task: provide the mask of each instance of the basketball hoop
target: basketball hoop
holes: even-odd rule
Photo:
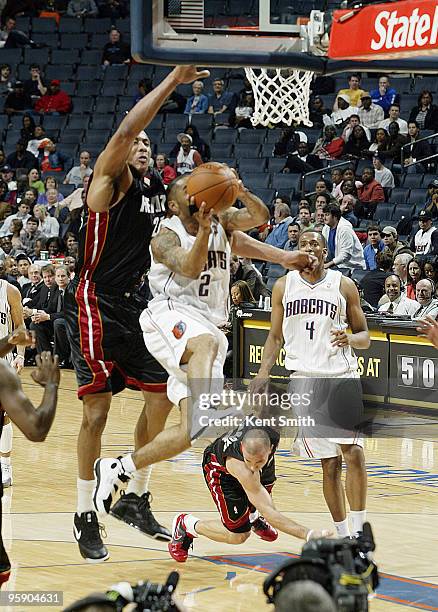
[[[246,76],[252,86],[255,102],[255,109],[251,121],[253,125],[269,126],[271,124],[283,123],[290,126],[295,122],[309,126],[313,125],[309,118],[309,106],[310,88],[313,72],[294,69],[283,69],[245,68]]]

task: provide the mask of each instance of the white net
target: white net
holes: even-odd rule
[[[291,69],[281,69],[245,68],[245,73],[252,86],[255,100],[255,110],[251,119],[253,125],[260,125],[267,126],[280,123],[291,125],[295,122],[308,126],[312,126],[309,116],[309,104],[310,88],[313,72]]]

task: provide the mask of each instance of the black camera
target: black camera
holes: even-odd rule
[[[268,603],[275,603],[275,598],[283,587],[293,582],[307,580],[319,583],[331,596],[339,612],[368,612],[368,595],[375,590],[379,582],[377,567],[371,557],[371,553],[376,549],[370,524],[365,522],[362,534],[355,538],[330,539],[326,538],[311,540],[303,546],[301,557],[286,562],[273,572],[264,582],[264,592],[267,597]]]
[[[178,572],[174,571],[169,574],[165,584],[152,583],[151,581],[140,582],[135,585],[131,585],[125,581],[114,585],[104,594],[94,594],[76,602],[64,610],[64,612],[86,612],[89,607],[93,606],[93,610],[101,607],[104,611],[113,610],[117,612],[122,612],[126,605],[133,603],[136,604],[135,610],[138,612],[180,612],[173,599],[173,595],[179,580],[179,576]]]

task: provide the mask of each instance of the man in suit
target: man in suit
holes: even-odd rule
[[[55,267],[49,264],[42,268],[43,285],[38,297],[35,301],[35,305],[32,311],[30,329],[35,332],[36,338],[36,347],[38,355],[44,351],[52,351],[51,343],[54,339],[54,321],[58,318],[62,317],[62,297],[58,285],[55,281]]]

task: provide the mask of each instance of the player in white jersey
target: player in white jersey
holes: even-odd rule
[[[341,537],[349,535],[344,491],[341,479],[342,455],[347,466],[346,491],[351,513],[353,533],[360,531],[366,516],[365,510],[367,482],[362,440],[355,431],[354,424],[360,422],[362,403],[360,382],[354,348],[365,349],[369,347],[370,341],[366,320],[360,305],[360,299],[354,283],[337,271],[323,269],[328,247],[322,233],[307,229],[299,238],[299,249],[318,258],[318,268],[312,271],[291,272],[278,280],[273,289],[271,327],[263,352],[263,356],[259,371],[251,386],[253,392],[258,392],[265,386],[284,340],[286,368],[291,371],[289,394],[298,393],[302,404],[293,407],[299,416],[309,415],[314,418],[316,427],[300,429],[296,444],[303,456],[321,459],[323,471],[323,492],[334,521],[337,533]]]
[[[4,279],[0,279],[0,337],[4,337],[14,329],[24,326],[23,311],[21,301],[21,296],[19,290]],[[12,474],[11,457],[13,434],[12,423],[6,415],[0,441],[0,455],[2,479],[2,483],[4,487],[8,487],[12,485]],[[18,374],[24,366],[24,347],[17,347],[17,353],[15,356],[11,353],[7,354],[3,359],[13,366]]]
[[[241,186],[238,198],[246,207],[239,210],[232,207],[215,216],[212,211],[206,212],[204,203],[198,211],[187,199],[186,188],[188,177],[183,175],[175,180],[168,188],[168,206],[173,216],[162,222],[160,233],[150,242],[153,258],[149,278],[153,298],[139,320],[148,350],[168,372],[167,394],[169,399],[181,409],[181,424],[160,432],[150,443],[121,459],[100,459],[95,462],[96,485],[94,499],[97,511],[108,511],[116,483],[120,477],[157,462],[172,457],[189,448],[193,439],[199,435],[201,426],[198,409],[200,397],[222,390],[224,363],[228,345],[226,337],[217,327],[226,322],[228,314],[231,251],[243,257],[252,257],[282,264],[286,267],[302,269],[313,264],[314,258],[298,251],[284,251],[254,240],[242,232],[264,223],[269,218],[268,210],[261,200]]]

